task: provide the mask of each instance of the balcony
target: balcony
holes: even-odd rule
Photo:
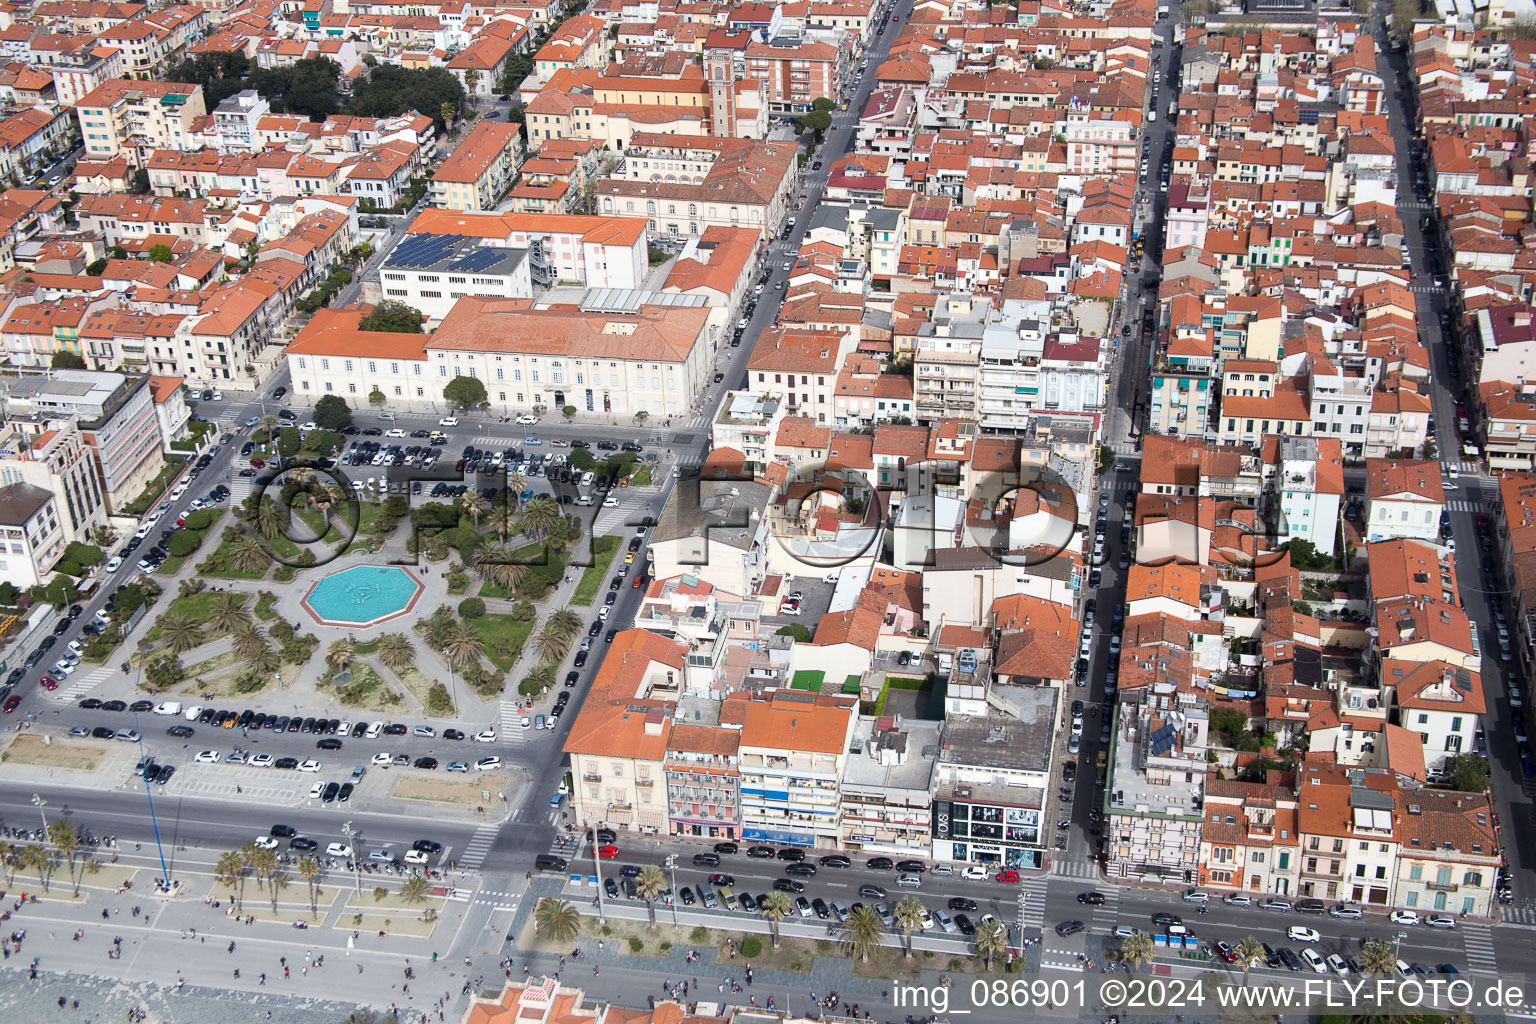
[[[584,773],[582,777],[584,782],[595,783],[601,783],[603,777],[599,774],[593,773]]]
[[[1425,882],[1425,888],[1432,891],[1436,891],[1452,893],[1459,891],[1459,884],[1455,883],[1441,883],[1437,881],[1433,882]]]

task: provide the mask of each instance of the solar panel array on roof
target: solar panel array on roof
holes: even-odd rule
[[[502,250],[490,248],[474,248],[465,253],[458,259],[451,263],[447,269],[452,272],[474,273],[486,271],[506,258],[509,254]]]
[[[1177,736],[1175,728],[1172,724],[1164,724],[1149,737],[1148,743],[1152,756],[1160,756],[1167,753],[1174,747]]]
[[[446,235],[425,234],[408,236],[400,243],[387,261],[386,266],[404,268],[423,268],[432,266],[451,255],[454,247],[466,237],[461,235]]]

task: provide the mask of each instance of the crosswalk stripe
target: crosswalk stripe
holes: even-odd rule
[[[1497,955],[1489,926],[1480,922],[1473,922],[1464,925],[1462,929],[1464,943],[1470,968],[1475,971],[1482,971],[1496,974],[1498,970]]]
[[[488,822],[479,826],[466,846],[458,866],[463,870],[474,871],[482,865],[494,842],[500,825]]]
[[[62,700],[78,699],[87,693],[112,675],[113,670],[108,667],[101,667],[86,673],[74,676],[67,687],[62,688],[55,693],[56,698]]]

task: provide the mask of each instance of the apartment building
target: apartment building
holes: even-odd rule
[[[493,211],[501,196],[511,184],[521,160],[522,144],[518,124],[495,122],[487,119],[477,123],[433,175],[429,184],[432,205],[437,208],[464,211]]]
[[[563,750],[570,755],[572,780],[571,819],[578,824],[655,835],[669,833],[668,773],[666,766],[679,680],[688,647],[644,630],[626,630],[617,635],[600,664],[587,697],[572,722]]]
[[[828,696],[795,690],[772,690],[765,699],[748,701],[741,714],[740,769],[742,838],[747,841],[809,847],[839,847],[839,795],[844,766],[857,722],[857,697]]]
[[[22,590],[42,583],[59,560],[67,543],[60,521],[54,494],[48,489],[18,481],[0,487],[0,535],[4,540],[4,551],[0,555],[0,571],[7,582]]]
[[[783,396],[786,415],[812,418],[818,424],[832,424],[835,413],[834,407],[838,372],[847,354],[852,351],[857,341],[857,334],[781,327],[764,330],[748,362],[748,385],[754,393]]]
[[[1061,693],[1053,687],[1001,686],[990,689],[991,705],[984,697],[982,714],[947,715],[934,774],[932,816],[933,859],[940,861],[1019,868],[1041,866],[1047,845],[1046,801],[1051,793],[1054,741],[1061,714]]]
[[[143,376],[130,377],[117,373],[82,370],[52,370],[47,377],[0,378],[0,389],[9,422],[53,425],[58,420],[73,422],[79,430],[82,443],[93,451],[101,490],[109,510],[116,510],[138,496],[164,466],[161,436],[148,378]],[[88,521],[88,516],[71,511],[70,520]],[[61,453],[61,467],[68,459]]]
[[[38,422],[29,419],[8,421],[0,435],[0,484],[8,485],[22,483],[51,492],[57,516],[66,541],[88,542],[95,527],[105,525],[108,512],[93,451],[73,420],[61,419]]]
[[[200,85],[122,78],[105,82],[81,98],[76,106],[86,159],[105,160],[120,156],[136,167],[144,167],[151,152],[160,149],[199,149],[202,141],[193,131],[193,125],[207,115]]]
[[[841,90],[841,84],[848,70],[849,53],[844,35],[845,45],[785,38],[747,44],[743,58],[744,77],[756,81],[760,86],[771,112],[799,114],[810,110],[814,100],[821,98],[836,98]]]
[[[1116,707],[1108,777],[1105,822],[1106,870],[1111,876],[1159,880],[1174,884],[1192,884],[1198,872],[1205,789],[1209,770],[1207,760],[1209,718],[1205,708],[1197,706],[1165,706],[1165,698],[1150,693],[1140,702],[1124,700]]]
[[[1330,437],[1300,438],[1275,436],[1266,439],[1263,448],[1266,465],[1270,473],[1268,487],[1280,514],[1274,530],[1277,545],[1293,539],[1303,540],[1313,545],[1320,554],[1333,558],[1336,552],[1345,490],[1340,440]]]
[[[859,717],[843,769],[839,800],[840,845],[846,849],[869,853],[926,857],[932,845],[932,790],[943,723],[903,720],[900,716]]]
[[[673,724],[666,750],[665,766],[670,834],[728,840],[739,839],[741,824],[741,784],[739,766],[740,731],[734,728],[700,725],[679,721]]]

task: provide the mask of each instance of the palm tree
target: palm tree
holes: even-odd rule
[[[525,504],[519,518],[520,528],[523,533],[536,539],[548,536],[563,517],[559,506],[549,497],[537,497]]]
[[[855,907],[846,923],[846,931],[845,940],[851,952],[859,956],[861,962],[867,963],[870,953],[882,947],[885,927],[880,917],[871,907]]]
[[[77,831],[70,823],[63,821],[56,821],[49,825],[47,835],[50,843],[66,861],[75,896],[79,895],[79,880],[76,873],[76,855],[80,847],[80,841]]]
[[[278,865],[277,856],[274,851],[267,849],[257,849],[251,854],[250,863],[260,888],[264,880],[269,880],[276,874]]]
[[[378,654],[381,662],[387,667],[395,671],[401,671],[413,664],[415,653],[413,645],[405,635],[400,633],[393,633],[382,636],[378,642]]]
[[[179,654],[197,647],[202,641],[199,624],[184,616],[167,614],[160,622],[161,634],[172,652]]]
[[[244,867],[239,853],[232,851],[228,851],[221,855],[216,863],[214,875],[216,881],[230,889],[232,897],[243,876]]]
[[[477,574],[488,581],[509,591],[513,590],[527,575],[530,567],[511,549],[503,545],[482,545],[473,552],[470,561]]]
[[[413,875],[403,883],[400,892],[401,899],[408,904],[415,905],[425,902],[431,892],[432,886],[427,879],[419,875]]]
[[[1391,947],[1386,943],[1378,939],[1368,939],[1363,943],[1360,958],[1361,967],[1365,973],[1381,976],[1390,974],[1396,969],[1396,958]]]
[[[484,648],[484,643],[478,632],[468,624],[460,622],[450,627],[445,638],[444,649],[451,663],[461,669],[478,663]]]
[[[1266,958],[1262,942],[1252,935],[1248,935],[1238,942],[1235,949],[1237,960],[1242,966],[1244,983],[1246,985],[1251,968]]]
[[[660,868],[651,863],[643,867],[636,881],[637,894],[646,902],[651,929],[657,925],[654,904],[654,900],[668,889],[666,879]]]
[[[528,640],[529,650],[543,663],[558,663],[569,649],[570,645],[569,639],[558,635],[558,631],[550,628],[550,618],[546,619]]]
[[[424,630],[424,636],[430,646],[439,650],[443,649],[446,643],[450,632],[455,624],[452,614],[445,606],[439,606],[427,621]]]
[[[339,672],[346,668],[357,652],[355,642],[345,638],[341,638],[332,642],[327,651],[326,660],[335,672]]]
[[[315,857],[306,857],[298,864],[298,872],[308,886],[312,914],[313,918],[317,913],[317,903],[319,892],[317,884],[322,872],[320,864]]]
[[[39,845],[32,845],[24,848],[21,855],[22,861],[22,866],[37,871],[39,883],[44,889],[45,893],[49,891],[49,883],[53,861],[53,855],[50,851]]]
[[[490,508],[490,502],[477,491],[470,491],[460,498],[460,506],[463,513],[469,515],[477,528],[480,516]]]
[[[278,895],[290,885],[291,880],[289,875],[284,872],[274,872],[269,878],[269,894],[274,914],[277,914]]]
[[[561,609],[548,617],[545,622],[545,628],[554,630],[558,636],[563,637],[567,643],[575,640],[584,631],[585,625],[580,617],[574,612],[567,609]]]
[[[239,864],[239,870],[236,877],[238,888],[238,894],[236,898],[237,909],[243,909],[243,890],[246,877],[255,869],[255,856],[259,849],[251,842],[247,842],[238,849],[237,853]]]
[[[779,925],[783,918],[791,912],[791,906],[786,894],[777,890],[771,890],[759,903],[759,912],[769,921],[772,934],[773,945],[776,950],[779,946],[780,942]]]
[[[1138,930],[1124,940],[1121,949],[1122,960],[1126,962],[1134,969],[1144,964],[1150,965],[1153,958],[1154,947],[1151,937],[1146,933]]]
[[[510,501],[498,503],[491,511],[490,518],[490,524],[497,537],[503,542],[516,530],[518,521],[517,514]]]
[[[288,511],[269,498],[263,496],[256,504],[247,511],[246,520],[261,536],[271,539],[283,533],[287,527]]]
[[[1006,934],[1001,924],[994,919],[982,923],[977,930],[974,942],[975,952],[983,958],[985,970],[990,971],[992,960],[1007,953],[1007,941]]]
[[[903,933],[905,954],[908,959],[913,957],[912,940],[912,931],[920,925],[925,912],[922,904],[915,896],[905,895],[897,902],[892,912],[893,920]]]
[[[13,884],[16,873],[21,866],[21,847],[14,844],[8,844],[0,849],[0,870],[3,870],[5,880],[7,885]]]
[[[229,593],[219,595],[215,600],[213,610],[208,621],[211,627],[219,633],[230,633],[240,626],[251,622],[251,614],[245,607],[247,599],[243,594]]]
[[[540,899],[536,907],[534,915],[536,934],[548,939],[561,946],[575,938],[580,929],[580,914],[569,902],[548,897]]]
[[[263,569],[271,562],[272,557],[266,547],[253,537],[243,536],[236,543],[232,553],[232,560],[235,568],[242,573],[252,573]]]
[[[270,442],[274,431],[276,431],[281,421],[274,415],[268,414],[261,417],[257,422],[256,426],[259,431],[265,431]]]
[[[251,621],[247,620],[238,624],[230,631],[233,648],[237,654],[242,660],[246,660],[255,655],[258,650],[265,648],[267,643],[265,635],[261,628]]]
[[[245,659],[249,668],[264,677],[276,671],[281,664],[281,660],[277,651],[267,645],[263,644]]]

